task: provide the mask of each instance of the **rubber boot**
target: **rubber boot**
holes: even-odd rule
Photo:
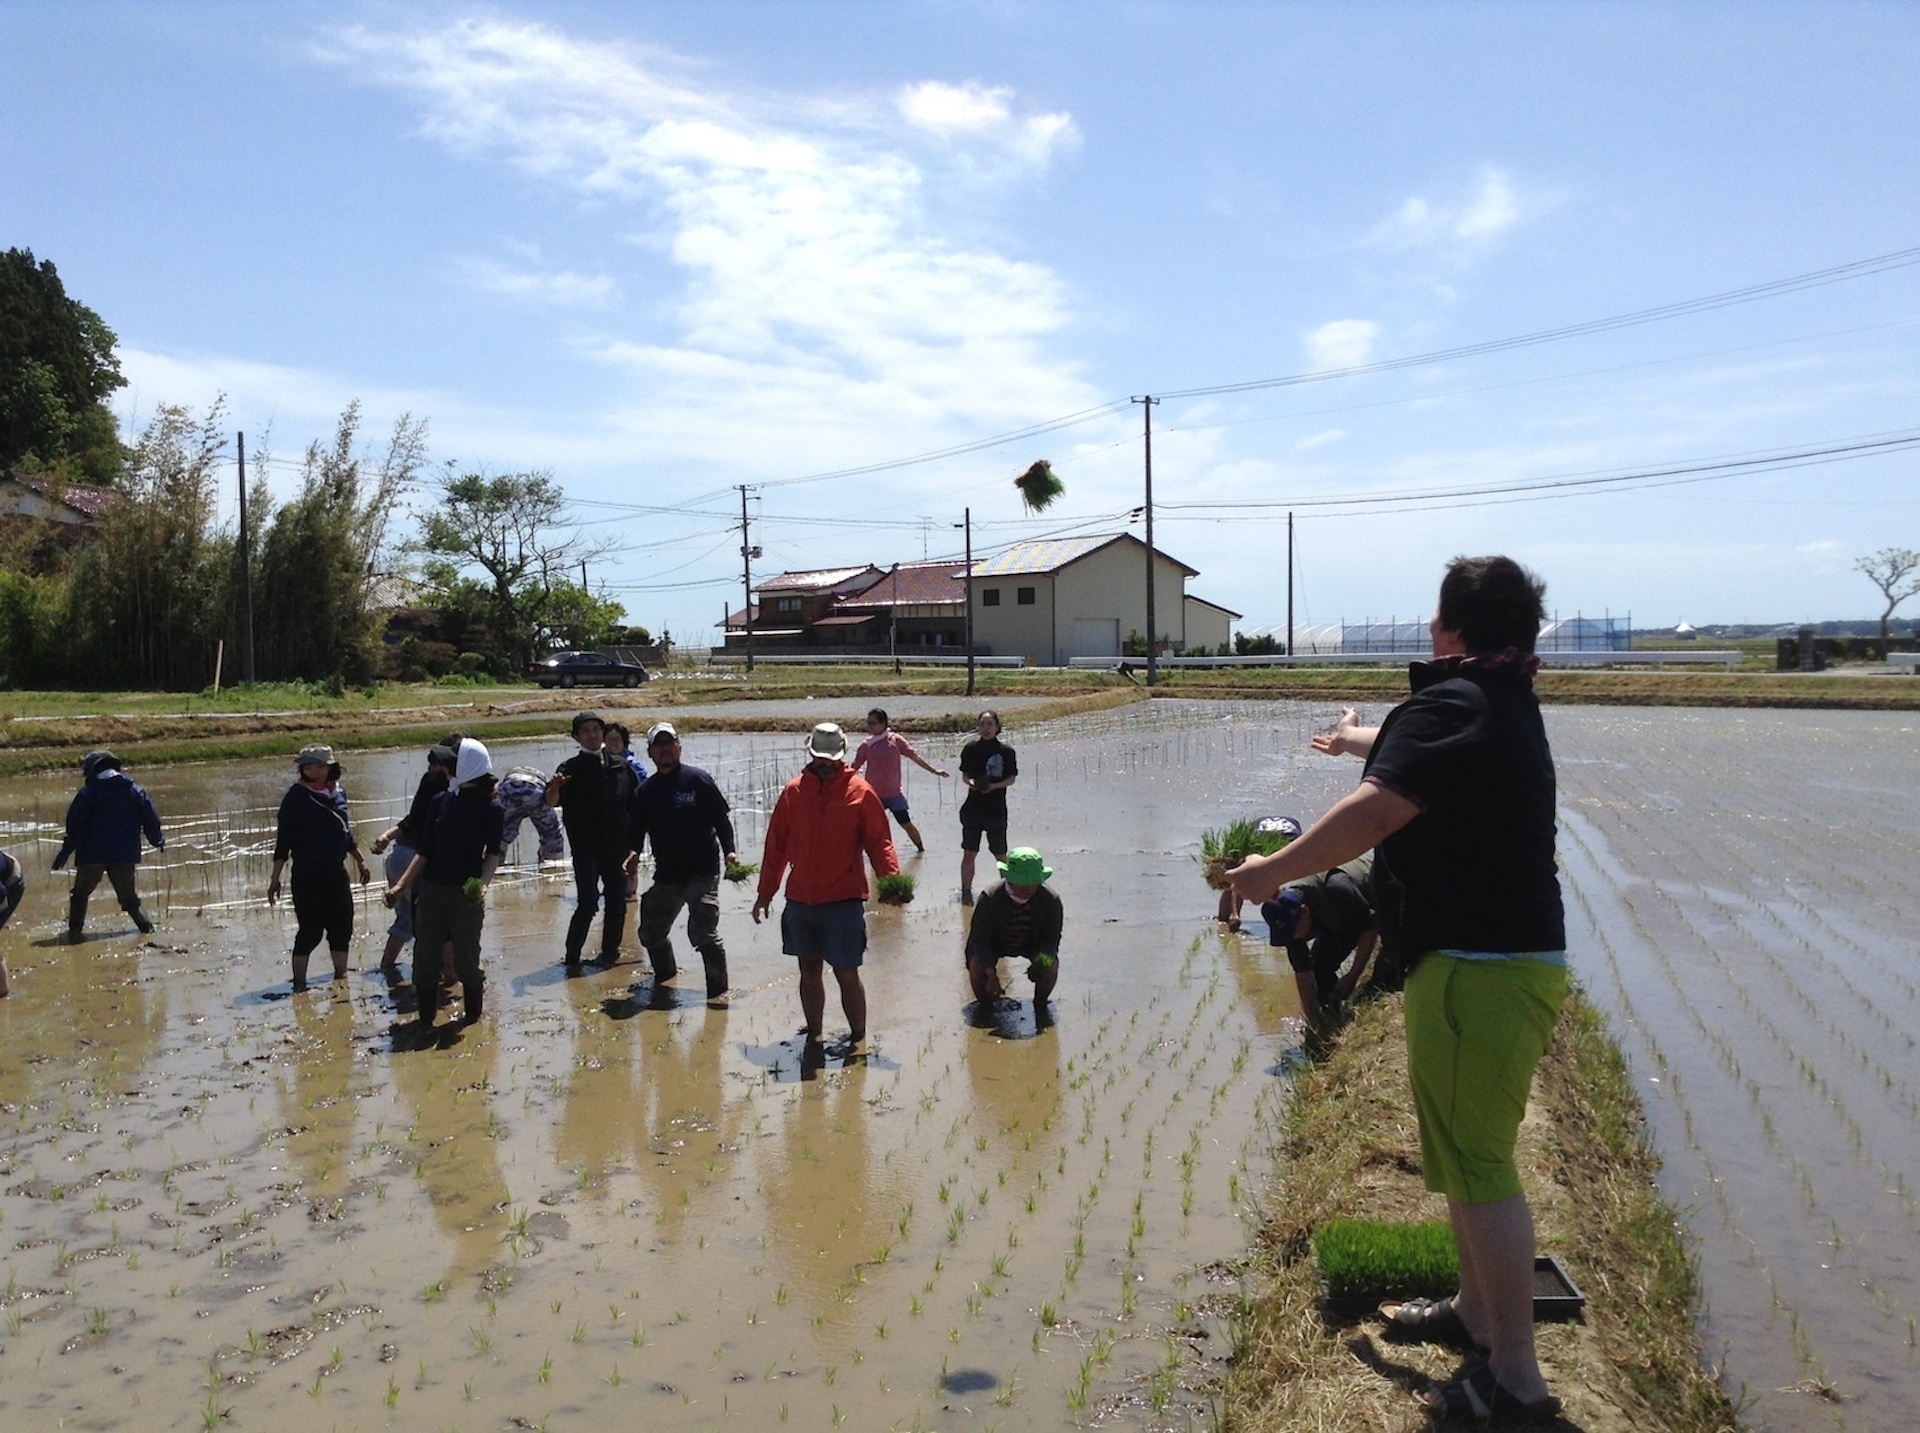
[[[703,952],[708,999],[713,1000],[725,994],[729,988],[729,979],[726,958],[723,952],[716,956]]]
[[[430,1034],[433,1028],[439,997],[439,989],[436,981],[423,985],[416,984],[418,1001],[417,1016],[417,1029],[424,1036]]]
[[[87,900],[74,896],[70,896],[66,938],[69,943],[79,942],[82,934],[87,907]]]
[[[308,989],[307,979],[309,962],[309,956],[293,956],[291,960],[291,969],[292,989],[294,993],[302,993]]]
[[[472,1025],[480,1020],[482,1012],[484,982],[484,975],[463,984],[464,1008],[461,1024]]]

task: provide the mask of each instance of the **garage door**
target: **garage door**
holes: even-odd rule
[[[1073,626],[1073,644],[1070,656],[1094,658],[1119,658],[1120,652],[1119,619],[1075,619]]]

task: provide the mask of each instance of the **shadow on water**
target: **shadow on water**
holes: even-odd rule
[[[648,979],[634,984],[625,995],[604,997],[600,1004],[601,1011],[613,1020],[628,1020],[648,1011],[667,1011],[704,1007],[708,1002],[700,990],[683,990]]]
[[[961,1016],[969,1025],[1002,1040],[1030,1040],[1055,1027],[1058,1018],[1051,1008],[1037,1009],[1032,1002],[1003,997],[991,1002],[970,1002],[961,1008]]]
[[[901,1068],[899,1062],[873,1050],[850,1050],[841,1042],[809,1042],[798,1036],[790,1040],[767,1045],[741,1044],[740,1053],[749,1063],[766,1070],[774,1083],[784,1084],[814,1081],[826,1073],[867,1069],[897,1073]]]

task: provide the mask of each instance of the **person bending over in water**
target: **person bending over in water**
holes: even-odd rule
[[[998,868],[1004,880],[983,894],[975,907],[966,943],[967,968],[976,1002],[976,1020],[986,1019],[993,1003],[1004,994],[997,970],[1000,959],[1025,959],[1033,988],[1036,1026],[1051,1024],[1048,1002],[1058,978],[1058,958],[1064,922],[1063,904],[1057,894],[1043,884],[1054,874],[1036,848],[1013,848]]]

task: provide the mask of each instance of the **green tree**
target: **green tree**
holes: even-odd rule
[[[1920,592],[1920,551],[1894,547],[1889,547],[1855,561],[1855,569],[1868,576],[1881,591],[1886,604],[1880,619],[1880,635],[1883,642],[1890,636],[1890,624],[1893,612],[1903,600]]]
[[[67,676],[81,685],[192,690],[211,682],[217,643],[225,634],[233,537],[216,529],[215,487],[226,444],[223,403],[217,399],[201,416],[179,405],[162,405],[131,448],[117,499],[106,507],[75,551],[67,575]]]
[[[496,671],[511,670],[558,644],[590,646],[625,616],[620,604],[595,597],[568,578],[573,569],[603,553],[605,548],[584,542],[567,524],[565,494],[547,473],[448,474],[437,506],[424,514],[412,549],[429,557],[423,572],[443,612],[457,613],[461,625],[486,626]]]
[[[330,447],[315,440],[306,451],[298,493],[265,520],[255,585],[256,671],[264,678],[329,681],[336,686],[371,682],[379,669],[379,640],[374,621],[378,586],[391,576],[388,530],[402,497],[425,463],[426,422],[406,414],[397,420],[384,452],[364,459],[354,451],[362,415],[356,400],[341,415]]]
[[[0,255],[0,471],[19,465],[58,470],[92,481],[110,481],[120,471],[123,455],[114,418],[104,399],[125,384],[115,352],[116,336],[96,312],[68,297],[52,261],[36,262],[30,250],[13,248]]]

